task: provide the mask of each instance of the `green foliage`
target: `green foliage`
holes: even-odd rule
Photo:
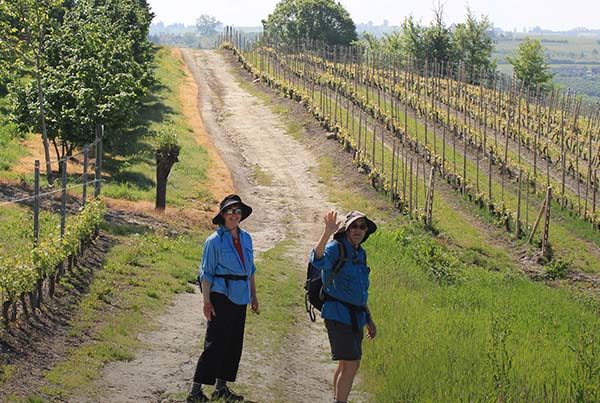
[[[147,38],[149,25],[152,17],[147,4],[131,0],[99,1],[83,0],[64,7],[55,6],[56,11],[48,6],[39,12],[47,16],[43,30],[43,44],[36,44],[45,51],[35,53],[36,66],[35,75],[41,81],[27,79],[31,73],[26,67],[18,75],[25,79],[15,80],[11,88],[11,95],[15,108],[14,112],[17,122],[24,127],[39,131],[40,119],[39,103],[40,91],[43,95],[48,136],[58,147],[60,158],[74,148],[93,141],[96,124],[104,123],[107,145],[118,141],[118,137],[131,122],[150,86],[153,82],[151,65],[153,54]],[[17,31],[25,29],[30,20],[22,18],[14,24]],[[17,49],[25,46],[16,34],[9,38]],[[23,64],[29,66],[33,64],[30,59],[23,58]],[[16,58],[22,53],[15,52]]]
[[[155,145],[155,150],[167,150],[173,148],[180,148],[180,143],[177,134],[177,128],[174,122],[170,121],[167,121],[156,130],[153,137]]]
[[[11,255],[0,255],[0,292],[7,297],[7,301],[13,301],[20,295],[33,289],[38,279],[43,279],[54,273],[59,263],[63,262],[67,257],[76,253],[81,241],[88,240],[103,219],[105,208],[101,201],[92,201],[76,216],[70,219],[63,238],[58,241],[50,237],[42,238],[36,247],[32,249],[27,253],[18,253]]]
[[[550,262],[546,267],[543,277],[550,280],[561,279],[565,278],[571,270],[571,262],[563,260],[559,258]]]
[[[373,51],[383,51],[399,56],[402,60],[411,61],[419,68],[424,68],[426,59],[429,63],[440,62],[452,64],[463,62],[468,70],[469,74],[482,71],[493,71],[496,67],[492,59],[493,43],[490,34],[492,26],[488,19],[484,16],[479,20],[468,10],[465,22],[460,23],[453,27],[448,27],[444,24],[442,7],[435,11],[435,20],[428,26],[423,26],[411,16],[405,18],[399,30],[385,35],[379,40],[371,36],[364,34],[359,44]]]
[[[442,249],[436,242],[429,238],[419,236],[413,227],[405,227],[397,232],[396,239],[399,245],[410,253],[414,260],[430,274],[435,281],[441,284],[453,284],[458,280],[460,272],[460,265],[457,259]]]
[[[409,16],[403,21],[400,32],[397,39],[394,39],[394,35],[386,36],[385,40],[389,45],[387,47],[393,49],[397,46],[389,46],[398,41],[402,56],[405,58],[412,58],[420,61],[425,59],[426,57],[423,39],[424,28],[419,23],[415,21],[413,17]]]
[[[494,45],[489,33],[492,28],[492,25],[487,16],[482,16],[480,20],[475,17],[469,8],[468,10],[465,23],[458,23],[454,30],[454,48],[457,53],[456,58],[463,62],[467,70],[470,77],[476,77],[476,73],[485,72],[491,72],[495,71],[495,63],[492,59],[492,53]]]
[[[545,60],[544,54],[544,50],[539,40],[527,39],[519,45],[516,57],[507,57],[507,60],[513,65],[514,71],[518,79],[528,88],[533,89],[539,88],[543,90],[548,90],[552,82],[553,73],[549,72],[549,67]]]
[[[20,156],[24,154],[24,149],[19,145],[19,141],[21,138],[21,133],[16,125],[12,122],[5,121],[1,115],[1,109],[0,111],[0,171],[7,170],[17,161]]]
[[[357,40],[356,27],[349,14],[343,6],[333,0],[281,0],[267,19],[262,21],[266,39],[280,45],[289,46],[294,46],[305,40],[320,41],[328,45],[347,45]]]

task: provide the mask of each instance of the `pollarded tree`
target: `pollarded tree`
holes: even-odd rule
[[[333,0],[281,0],[267,19],[262,21],[265,38],[270,41],[284,46],[294,46],[306,40],[320,41],[328,45],[342,45],[346,46],[357,40],[356,26],[345,8]]]
[[[544,56],[544,51],[539,40],[534,40],[527,38],[518,46],[516,57],[507,57],[507,59],[513,66],[516,77],[529,89],[534,89],[539,87],[542,90],[548,90],[552,82],[553,74],[549,71],[549,67]]]
[[[166,207],[166,200],[167,180],[173,166],[178,160],[179,154],[181,150],[181,146],[178,140],[175,127],[171,122],[167,122],[159,132],[155,133],[156,184],[156,192],[155,209],[163,211]]]

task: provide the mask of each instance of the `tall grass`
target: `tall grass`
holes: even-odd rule
[[[461,262],[442,247],[413,228],[394,231],[383,229],[368,241],[369,262],[372,268],[372,290],[369,304],[379,328],[378,339],[365,343],[366,353],[363,362],[363,383],[378,402],[423,401],[573,401],[597,401],[600,397],[600,322],[597,306],[589,301],[579,300],[564,289],[553,289],[508,271],[490,271]]]

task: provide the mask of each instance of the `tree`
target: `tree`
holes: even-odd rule
[[[45,70],[43,59],[48,35],[57,26],[60,21],[63,5],[70,6],[70,1],[54,0],[14,0],[9,2],[0,0],[0,56],[4,57],[13,62],[15,67],[24,69],[11,77],[18,79],[25,74],[32,74],[35,80],[36,100],[31,100],[37,111],[37,129],[41,132],[43,144],[47,179],[49,183],[53,183],[50,158],[45,105],[45,89],[41,78]]]
[[[174,164],[178,162],[178,158],[181,148],[177,138],[176,132],[173,124],[169,122],[164,124],[162,130],[156,133],[155,139],[156,143],[155,153],[156,163],[156,180],[157,185],[156,192],[155,209],[160,210],[164,210],[166,206],[166,199],[167,179]]]
[[[404,20],[401,26],[401,30],[399,34],[399,41],[402,57],[415,59],[418,62],[425,60],[425,50],[423,44],[423,36],[424,28],[417,22],[416,22],[412,16],[408,16]],[[386,39],[390,42],[390,36]]]
[[[438,3],[434,11],[435,20],[424,30],[422,35],[424,52],[429,61],[446,62],[453,60],[455,54],[453,47],[452,34],[449,28],[444,25],[443,18],[443,4]]]
[[[370,51],[380,51],[381,49],[381,42],[378,40],[376,36],[368,32],[363,32],[360,39],[357,44],[362,47],[367,49]]]
[[[105,124],[107,145],[121,141],[118,137],[132,121],[152,81],[152,53],[144,33],[147,28],[145,24],[147,13],[142,9],[137,9],[143,2],[138,0],[113,0],[103,3],[99,0],[80,0],[74,8],[67,10],[61,23],[47,39],[43,60],[45,68],[39,78],[44,86],[44,103],[46,112],[48,137],[52,141],[58,158],[69,155],[74,148],[93,141],[96,125],[101,123]],[[19,123],[32,127],[35,123],[35,104],[36,94],[34,82],[30,81],[13,90],[14,113]]]
[[[492,58],[493,42],[488,32],[493,28],[487,16],[482,16],[480,21],[472,14],[471,10],[467,8],[467,12],[466,21],[457,25],[454,31],[454,47],[457,53],[456,58],[464,63],[466,69],[470,79],[476,79],[475,74],[495,71],[496,65]]]
[[[507,60],[512,64],[516,76],[527,88],[532,89],[539,88],[543,90],[548,90],[552,81],[553,75],[549,70],[549,66],[545,60],[544,51],[539,40],[533,40],[528,37],[518,46],[516,57],[507,57]]]
[[[267,19],[262,21],[265,39],[278,44],[288,46],[294,46],[306,40],[320,41],[328,45],[340,45],[347,46],[357,39],[356,27],[348,12],[341,4],[331,0],[281,0],[276,6],[274,11]]]
[[[214,17],[206,14],[202,14],[196,21],[196,28],[198,32],[201,36],[210,37],[217,35],[217,29],[223,24]]]

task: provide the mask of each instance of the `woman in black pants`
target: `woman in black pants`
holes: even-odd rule
[[[204,303],[203,312],[208,322],[203,351],[198,361],[191,390],[186,402],[204,402],[210,399],[202,392],[202,385],[217,384],[211,398],[229,401],[242,401],[243,397],[230,391],[226,383],[235,381],[242,351],[247,305],[250,304],[252,313],[258,313],[259,308],[254,275],[256,269],[254,264],[252,240],[250,235],[239,227],[239,223],[251,214],[253,208],[243,203],[239,195],[228,195],[221,201],[219,212],[213,219],[213,223],[220,227],[206,239],[199,274]]]

